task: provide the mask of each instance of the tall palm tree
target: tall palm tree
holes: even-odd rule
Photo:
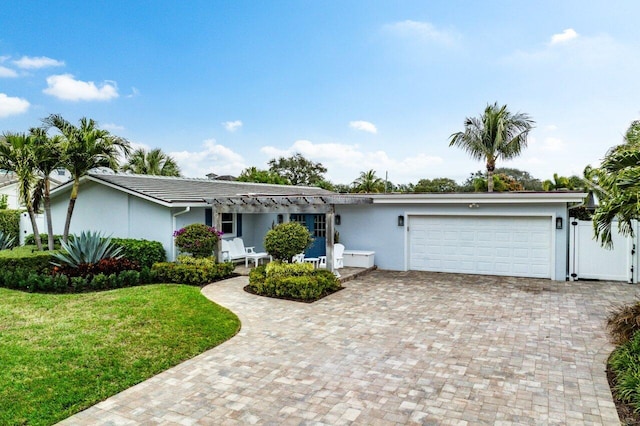
[[[353,183],[355,191],[363,193],[375,193],[379,192],[384,187],[384,183],[382,179],[376,176],[375,170],[370,170],[361,172],[360,175]]]
[[[43,120],[45,128],[54,128],[58,130],[63,138],[63,153],[65,166],[70,173],[73,180],[63,235],[63,241],[67,242],[72,215],[78,195],[80,184],[80,179],[88,174],[90,170],[102,167],[114,170],[119,170],[118,158],[121,154],[128,155],[130,151],[130,144],[126,139],[113,135],[107,131],[99,128],[94,120],[84,117],[80,119],[79,126],[75,126],[59,115],[53,114]]]
[[[523,113],[511,114],[507,109],[507,105],[501,106],[496,103],[487,106],[482,116],[478,118],[466,118],[464,124],[465,130],[451,135],[449,146],[457,146],[468,152],[473,159],[486,160],[488,192],[493,192],[493,173],[498,159],[508,160],[517,157],[526,146],[528,134],[535,123],[528,115]]]
[[[34,138],[25,133],[6,133],[0,140],[0,168],[5,170],[14,172],[18,180],[18,193],[20,202],[26,207],[31,222],[35,240],[38,250],[42,250],[42,246],[36,221],[36,216],[33,201],[33,192],[38,180],[36,168],[37,163],[34,145]]]
[[[62,149],[63,139],[59,134],[49,138],[45,129],[41,128],[30,128],[30,134],[34,141],[34,146],[36,161],[36,166],[41,176],[35,188],[33,196],[34,208],[38,211],[41,200],[44,206],[48,238],[48,249],[53,251],[55,243],[52,224],[50,195],[51,185],[50,175],[57,169],[63,165],[63,154]]]
[[[180,177],[180,168],[173,158],[158,148],[147,151],[142,148],[138,148],[128,157],[128,162],[122,167],[122,171],[130,172],[138,174],[169,176]]]

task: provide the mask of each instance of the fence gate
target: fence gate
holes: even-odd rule
[[[613,248],[609,249],[602,247],[599,241],[595,240],[592,221],[584,221],[571,218],[569,249],[569,273],[571,282],[581,279],[592,279],[618,281],[625,281],[631,283],[638,283],[638,255],[637,251],[638,237],[638,223],[634,220],[633,225],[634,236],[624,236],[617,232],[617,222],[612,223],[612,234]]]

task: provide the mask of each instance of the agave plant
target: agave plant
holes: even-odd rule
[[[52,256],[62,263],[50,262],[57,266],[61,266],[65,265],[73,268],[77,268],[81,265],[88,264],[95,264],[101,260],[109,258],[118,259],[123,257],[122,252],[124,248],[112,244],[111,237],[104,237],[100,232],[83,231],[80,235],[76,235],[66,243],[61,239],[61,245],[64,252],[57,253],[53,253]]]
[[[0,231],[0,250],[11,249],[15,246],[15,237],[11,236]]]

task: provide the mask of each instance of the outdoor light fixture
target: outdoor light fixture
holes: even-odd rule
[[[555,222],[556,224],[556,229],[562,229],[563,227],[563,221],[562,217],[557,217]]]
[[[335,225],[340,225],[341,223],[341,216],[339,215],[335,215]]]
[[[397,224],[399,227],[403,227],[404,225],[404,216],[400,215],[399,215],[397,219]]]

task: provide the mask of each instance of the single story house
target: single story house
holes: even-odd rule
[[[175,256],[172,235],[175,230],[191,223],[216,224],[224,233],[223,238],[241,236],[247,246],[254,246],[262,252],[264,235],[274,224],[286,221],[297,221],[305,224],[316,240],[308,252],[309,256],[332,255],[331,250],[336,238],[350,250],[374,251],[376,265],[383,269],[403,271],[416,270],[546,278],[554,280],[566,280],[568,272],[569,235],[568,207],[583,200],[585,194],[577,192],[521,192],[499,193],[411,194],[338,194],[318,188],[249,183],[204,179],[173,178],[123,174],[93,173],[83,178],[71,226],[72,233],[88,230],[100,231],[117,237],[138,238],[161,241],[171,259]],[[52,215],[55,233],[62,232],[71,183],[67,183],[52,191]]]

